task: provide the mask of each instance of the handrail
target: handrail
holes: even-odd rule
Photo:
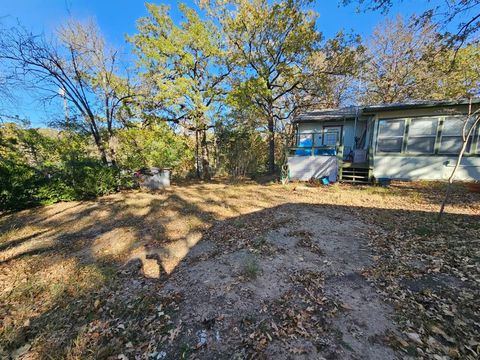
[[[291,149],[316,149],[333,150],[337,150],[338,146],[330,146],[324,145],[322,146],[292,146],[288,148]]]
[[[297,147],[290,147],[288,150],[289,155],[296,156],[317,156],[315,155],[322,156],[336,156],[342,158],[343,156],[343,146],[312,146],[308,147],[304,146],[299,146],[301,147],[295,146]]]
[[[323,136],[325,134],[322,132],[297,132],[295,135],[295,143],[298,145],[289,147],[289,154],[296,156],[312,156],[319,155],[336,156],[340,159],[344,158],[343,157],[343,146],[338,141],[335,146],[329,145],[315,145],[315,135],[319,135]],[[306,140],[310,137],[308,144],[302,145],[300,143],[300,138],[303,136]]]

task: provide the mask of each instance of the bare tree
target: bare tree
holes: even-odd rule
[[[398,15],[395,20],[387,20],[376,27],[366,47],[365,65],[360,77],[364,86],[359,92],[359,97],[366,103],[392,103],[405,101],[411,99],[429,99],[436,98],[437,94],[438,79],[433,74],[435,70],[432,66],[439,53],[437,44],[435,27],[430,24],[415,28]]]
[[[441,1],[425,1],[431,4],[423,13],[414,17],[417,23],[433,23],[442,29],[443,35],[446,45],[459,49],[465,44],[478,36],[480,29],[480,0],[443,0]],[[385,14],[389,11],[393,4],[403,2],[403,0],[340,0],[344,5],[352,3],[358,3],[360,9],[367,10],[380,11]],[[450,32],[447,28],[453,25],[457,27],[456,31]]]
[[[7,65],[4,58],[3,60],[0,56],[0,111],[3,111],[3,105],[7,102],[13,101],[14,97],[11,90],[14,84],[14,78],[13,74],[9,74],[7,70]],[[5,30],[0,22],[0,38],[4,36]],[[0,115],[0,119],[3,117],[9,117],[12,115],[4,114]],[[2,44],[0,41],[0,47]]]
[[[453,170],[449,178],[445,196],[441,205],[438,217],[439,221],[442,218],[446,204],[447,204],[453,182],[457,171],[460,166],[463,156],[467,148],[473,134],[475,130],[480,123],[480,107],[474,111],[472,109],[472,104],[470,100],[468,115],[465,120],[462,130],[462,145]]]
[[[93,22],[82,24],[76,21],[71,21],[58,30],[58,41],[47,39],[46,35],[35,35],[20,27],[12,28],[5,32],[0,40],[0,58],[7,63],[11,75],[24,81],[42,94],[43,100],[51,100],[56,97],[63,96],[73,108],[78,116],[72,115],[70,120],[80,119],[79,125],[86,129],[92,136],[104,164],[115,162],[113,150],[108,154],[108,143],[113,135],[113,127],[117,110],[125,101],[133,96],[127,82],[116,75],[118,62],[116,51],[108,47],[99,32],[98,28]],[[104,127],[106,131],[106,142],[102,133]]]

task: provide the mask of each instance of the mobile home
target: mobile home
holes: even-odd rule
[[[306,180],[328,176],[331,181],[341,181],[359,183],[368,183],[375,179],[383,178],[405,180],[438,180],[447,179],[450,175],[463,142],[462,132],[465,121],[473,122],[474,117],[468,115],[480,108],[480,99],[459,101],[422,101],[393,104],[350,107],[340,109],[312,111],[301,114],[294,120],[295,132],[295,145],[288,151],[289,179]],[[480,130],[477,126],[468,142],[467,149],[456,176],[458,180],[471,181],[480,180]]]

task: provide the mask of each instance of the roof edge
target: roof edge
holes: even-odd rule
[[[361,106],[352,106],[341,108],[333,109],[315,110],[302,113],[292,121],[294,123],[324,121],[341,121],[347,119],[354,119],[358,117],[373,115],[379,112],[404,110],[409,109],[423,109],[439,107],[448,107],[473,104],[475,105],[480,104],[480,97],[469,99],[445,100],[415,101],[402,103],[380,104]]]

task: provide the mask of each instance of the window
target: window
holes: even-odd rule
[[[379,152],[400,153],[402,149],[403,140],[405,128],[405,120],[380,120],[379,123],[377,145],[377,151]]]
[[[435,150],[435,142],[437,133],[438,123],[438,118],[418,118],[411,120],[408,134],[407,145],[407,153],[429,154],[433,154]]]
[[[444,121],[442,134],[440,142],[439,153],[448,154],[458,154],[462,148],[463,142],[463,129],[465,122],[465,117],[447,117]],[[473,137],[473,133],[467,144],[466,153],[469,153],[472,143]],[[467,132],[471,125],[470,123],[467,127]]]
[[[342,126],[328,126],[330,127],[325,126],[324,128],[323,145],[326,146],[336,146],[338,142],[339,143],[341,142]]]

